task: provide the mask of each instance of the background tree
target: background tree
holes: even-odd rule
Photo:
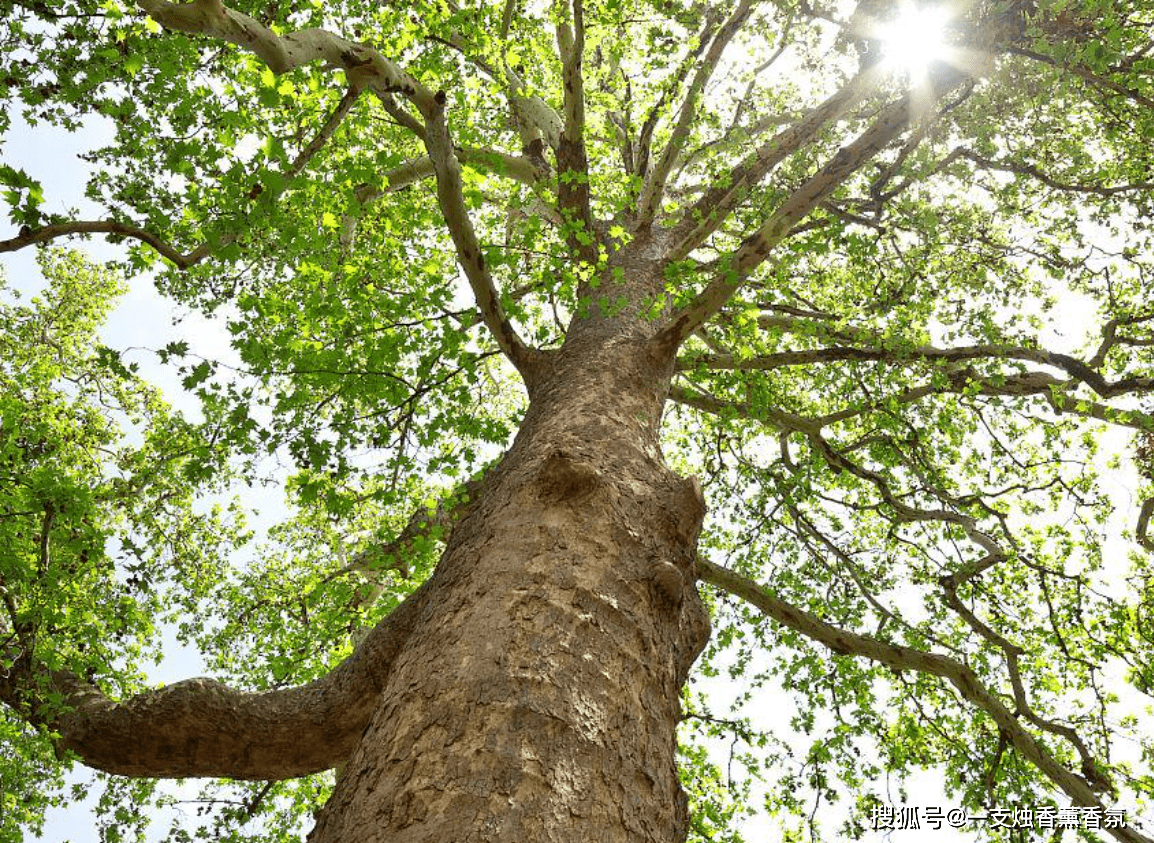
[[[46,298],[3,309],[2,578],[3,820],[10,835],[35,824],[68,757],[110,774],[105,836],[139,832],[158,777],[222,777],[242,784],[209,784],[201,823],[169,834],[283,840],[316,808],[312,840],[661,840],[732,837],[753,792],[693,743],[723,734],[755,777],[782,836],[820,835],[819,806],[847,800],[839,836],[859,836],[890,779],[932,766],[960,806],[1066,805],[1130,810],[1130,825],[1085,833],[1144,842],[1154,746],[1136,716],[1154,684],[1150,518],[1151,246],[1154,8],[1138,1],[1048,0],[939,6],[941,45],[912,61],[891,4],[595,2],[504,4],[63,0],[5,3],[2,28],[5,115],[77,129],[98,117],[116,127],[86,191],[103,216],[50,213],[35,173],[0,168],[16,232],[4,252],[92,233],[128,244],[121,266],[96,270],[69,253],[46,252]],[[229,368],[176,341],[155,352],[203,402],[203,424],[173,415],[93,333],[122,273],[152,270],[163,293],[226,324],[238,361]],[[287,465],[294,515],[243,563],[240,515],[203,512],[195,495],[265,470],[270,459]],[[726,670],[751,690],[774,681],[796,698],[796,710],[727,716],[685,683],[702,650],[701,674]],[[138,664],[156,648],[158,619],[198,644],[218,678],[144,689]],[[1129,475],[1145,485],[1135,501],[1111,497],[1111,482]],[[1025,837],[986,825],[988,838]]]

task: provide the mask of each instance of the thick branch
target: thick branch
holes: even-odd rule
[[[748,237],[726,261],[725,266],[687,308],[680,311],[656,336],[657,343],[675,347],[718,312],[747,279],[769,256],[775,247],[787,237],[795,226],[849,177],[904,131],[909,121],[910,100],[907,96],[884,108],[871,126],[849,145],[840,149],[821,169],[785,200],[756,233]],[[937,87],[939,96],[963,78],[957,73],[950,71]]]
[[[924,345],[910,348],[886,349],[843,346],[783,351],[740,360],[729,354],[696,355],[678,361],[678,369],[683,371],[701,368],[724,370],[769,371],[784,367],[836,361],[876,361],[901,364],[914,360],[966,361],[971,360],[1022,360],[1052,366],[1064,371],[1102,396],[1108,398],[1124,394],[1139,393],[1154,389],[1154,378],[1134,376],[1111,382],[1084,362],[1069,355],[1023,346],[974,345],[946,348]]]
[[[1152,515],[1154,515],[1154,497],[1145,499],[1141,507],[1135,531],[1136,539],[1143,548],[1154,554],[1154,541],[1149,534],[1149,526]]]
[[[166,0],[138,0],[137,5],[158,23],[169,29],[212,37],[235,44],[257,55],[274,73],[281,74],[311,62],[322,61],[329,67],[344,70],[351,86],[372,91],[382,96],[399,92],[414,103],[426,118],[438,109],[433,93],[401,68],[369,46],[353,42],[319,28],[302,30],[281,36],[252,17],[225,7],[219,0],[192,0],[186,3],[173,3]]]
[[[948,372],[946,381],[918,385],[898,392],[888,393],[861,404],[813,417],[802,416],[767,407],[755,408],[749,404],[729,402],[675,384],[670,391],[670,400],[721,417],[742,418],[770,424],[780,431],[815,432],[834,424],[899,404],[913,404],[931,395],[958,394],[993,397],[1015,397],[1042,396],[1056,413],[1095,419],[1111,425],[1145,431],[1154,428],[1154,415],[1136,410],[1120,408],[1074,396],[1069,393],[1077,386],[1074,380],[1063,380],[1043,372],[1026,372],[1004,376],[997,379],[977,377],[973,372],[964,369]]]
[[[522,86],[519,80],[511,86],[509,101],[514,120],[521,136],[523,149],[529,154],[543,156],[543,143],[556,150],[559,145],[564,126],[561,116],[539,96],[521,96],[518,92]]]
[[[459,162],[480,172],[505,177],[532,187],[538,185],[546,175],[533,159],[483,149],[456,148],[454,152]],[[425,156],[399,166],[384,175],[384,184],[380,187],[366,186],[356,194],[358,201],[363,205],[371,203],[389,193],[395,192],[427,177],[435,175],[436,170],[431,158]]]
[[[147,244],[179,268],[186,269],[202,261],[211,255],[214,248],[232,241],[232,236],[225,237],[215,246],[206,243],[188,253],[181,253],[157,235],[139,227],[113,220],[98,220],[58,223],[24,231],[16,237],[8,240],[0,241],[0,252],[11,252],[34,244],[45,243],[58,238],[81,234],[106,234],[134,239]]]
[[[96,687],[66,671],[48,671],[23,653],[6,675],[0,675],[0,698],[29,722],[58,732],[60,748],[75,752],[86,765],[119,775],[150,777],[219,777],[275,781],[323,771],[345,762],[357,744],[371,716],[394,659],[423,610],[430,586],[425,584],[372,630],[352,655],[322,678],[298,688],[259,693],[242,692],[207,678],[190,679],[116,703]],[[58,695],[66,708],[62,714],[48,708],[46,701]]]
[[[756,583],[699,557],[697,561],[697,571],[700,579],[748,602],[773,620],[827,647],[838,654],[866,658],[897,671],[910,670],[943,678],[953,685],[961,697],[986,713],[1008,737],[1020,755],[1034,765],[1076,805],[1104,808],[1090,784],[1059,763],[1047,748],[1032,735],[995,693],[985,686],[970,667],[950,657],[886,642],[839,628],[772,595]],[[1116,828],[1109,831],[1115,838],[1126,843],[1154,843],[1151,839],[1132,828]]]
[[[564,23],[558,26],[557,39],[563,66],[564,112],[564,126],[557,149],[558,173],[558,206],[572,230],[567,238],[570,251],[588,264],[596,263],[598,252],[590,202],[589,170],[585,140],[585,95],[583,75],[583,57],[585,46],[584,8],[582,0],[572,0],[573,28]]]
[[[747,404],[738,404],[724,401],[713,396],[690,389],[678,384],[670,386],[669,399],[675,402],[708,413],[722,417],[738,417],[769,424],[780,432],[795,431],[808,433],[820,430],[820,425],[813,420],[767,405],[755,409]]]
[[[456,249],[457,258],[470,284],[485,323],[501,350],[515,366],[528,383],[531,379],[534,354],[523,342],[505,314],[499,296],[488,268],[464,201],[459,161],[452,146],[443,112],[439,110],[429,118],[426,147],[435,169],[439,204]]]
[[[750,190],[783,161],[815,137],[822,128],[849,111],[873,84],[873,74],[859,74],[794,124],[778,133],[732,169],[725,179],[719,179],[717,184],[700,197],[694,205],[684,211],[674,230],[674,246],[671,252],[672,260],[682,260],[714,233],[744,199]]]

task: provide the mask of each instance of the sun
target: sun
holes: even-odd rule
[[[885,64],[891,69],[908,77],[911,83],[923,80],[933,64],[946,59],[949,48],[945,42],[946,29],[951,17],[951,12],[945,4],[923,5],[913,2],[904,2],[895,20],[881,24],[879,34]]]

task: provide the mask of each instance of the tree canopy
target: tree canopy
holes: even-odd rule
[[[0,251],[38,247],[48,288],[27,304],[4,292],[0,331],[0,837],[37,829],[46,807],[73,799],[62,777],[74,754],[100,767],[75,718],[147,690],[143,670],[168,627],[199,648],[217,680],[256,693],[323,681],[435,568],[443,542],[520,426],[541,368],[582,318],[632,318],[675,356],[662,425],[663,458],[680,474],[699,478],[708,509],[695,564],[714,630],[683,697],[681,768],[696,840],[739,840],[747,813],[769,839],[834,839],[867,833],[872,808],[901,801],[887,786],[932,769],[955,804],[979,815],[994,807],[1083,805],[1125,811],[1129,827],[1077,833],[1149,841],[1154,755],[1148,704],[1154,692],[1154,243],[1154,6],[1144,0],[983,0],[941,4],[941,43],[916,66],[897,61],[904,5],[877,2],[598,0],[530,4],[474,2],[10,0],[0,4],[0,126],[107,127],[110,141],[83,154],[93,173],[83,198],[47,195],[37,168],[0,164],[11,228]],[[186,419],[140,379],[132,354],[104,346],[95,333],[127,279],[149,277],[168,298],[226,325],[235,356],[220,361],[179,340],[149,351],[149,362],[175,368],[202,414]],[[331,772],[205,784],[195,813],[165,839],[294,840],[333,787]],[[110,770],[101,803],[104,840],[144,835],[150,806],[174,799],[145,771]],[[283,482],[291,515],[255,543],[239,502],[225,503],[242,483]],[[120,260],[97,266],[62,245],[96,235],[123,244]],[[709,697],[719,674],[741,688],[732,708]],[[970,824],[980,839],[1026,839],[994,825]],[[639,301],[631,273],[659,279]]]

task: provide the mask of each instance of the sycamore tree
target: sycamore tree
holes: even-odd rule
[[[49,287],[33,302],[6,297],[0,311],[0,732],[0,828],[11,838],[38,826],[46,804],[68,801],[61,774],[74,761],[104,772],[102,840],[143,835],[150,805],[177,798],[157,780],[204,778],[196,816],[166,832],[170,839],[358,841],[670,841],[740,838],[737,820],[762,802],[761,839],[861,837],[909,776],[932,770],[953,803],[973,813],[1080,806],[1071,836],[1150,842],[1154,744],[1141,718],[1154,686],[1154,260],[1154,7],[1146,0],[979,0],[934,4],[808,0],[561,0],[543,3],[196,0],[7,0],[0,29],[3,123],[108,128],[109,143],[87,151],[86,213],[59,211],[80,198],[48,195],[33,167],[0,166],[12,226],[0,251],[39,247]],[[232,337],[231,363],[176,341],[153,351],[201,401],[203,420],[176,414],[96,332],[125,276],[149,274],[175,304],[215,316]],[[240,511],[204,504],[204,495],[263,478],[284,483],[292,510],[254,547]],[[150,689],[140,673],[166,627],[199,647],[214,676]],[[94,235],[124,244],[120,261],[99,268],[61,247]],[[699,680],[722,671],[741,687],[736,713],[710,701]],[[1022,818],[968,826],[983,839],[1035,839]]]

